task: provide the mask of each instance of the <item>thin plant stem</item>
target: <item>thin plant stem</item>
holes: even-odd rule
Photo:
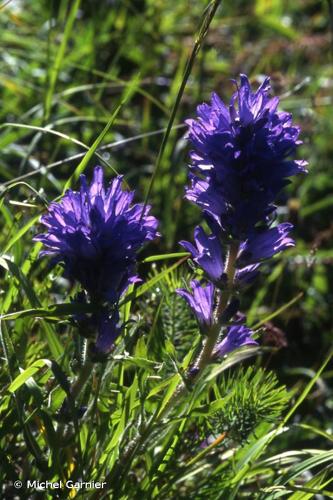
[[[234,277],[236,270],[235,264],[239,248],[239,242],[232,242],[230,245],[227,259],[225,272],[227,277],[227,287],[225,291],[220,294],[215,316],[216,321],[208,333],[208,336],[198,360],[195,365],[199,370],[198,376],[207,365],[210,362],[212,354],[219,336],[221,326],[219,319],[229,302],[232,291]]]
[[[218,436],[212,443],[185,464],[188,466],[190,466],[196,463],[214,448],[220,444],[225,438],[227,434],[228,433],[224,432]]]
[[[71,389],[70,394],[71,397],[74,401],[88,380],[93,370],[93,368],[94,364],[88,359],[87,359],[82,367],[82,368],[77,379],[74,383]]]
[[[210,362],[219,336],[222,324],[220,320],[221,316],[228,304],[232,294],[234,277],[236,272],[236,261],[239,249],[239,241],[235,241],[230,244],[226,262],[225,272],[227,277],[227,286],[224,292],[220,295],[215,314],[215,322],[207,333],[207,338],[201,351],[194,365],[195,371],[191,378],[192,383],[196,381],[201,375],[203,371]],[[187,390],[187,386],[182,380],[170,400],[163,410],[160,412],[159,417],[165,416],[167,414],[176,406],[178,402]]]

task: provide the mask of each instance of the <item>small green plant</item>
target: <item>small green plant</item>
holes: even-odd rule
[[[265,422],[270,423],[276,423],[281,416],[288,403],[290,396],[287,392],[285,387],[280,386],[275,374],[271,372],[267,372],[260,368],[250,367],[246,369],[242,368],[238,369],[222,378],[219,390],[222,397],[222,408],[216,411],[210,418],[211,427],[216,437],[220,434],[225,433],[227,438],[241,444],[247,441],[251,435],[261,423]]]

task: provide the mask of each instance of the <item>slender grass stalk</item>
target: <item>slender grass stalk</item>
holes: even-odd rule
[[[44,124],[48,121],[51,112],[52,100],[55,90],[58,77],[62,62],[64,58],[67,46],[69,39],[75,20],[78,11],[80,6],[81,0],[75,0],[71,6],[64,31],[63,37],[60,45],[53,65],[50,69],[50,72],[48,76],[48,85],[45,97],[44,110]]]
[[[85,156],[86,152],[81,152],[83,153],[78,153],[61,160],[51,163],[45,166],[42,166],[32,171],[22,175],[16,177],[8,181],[2,183],[2,187],[10,186],[14,183],[39,174],[42,175],[51,170],[68,163],[80,159]],[[138,141],[145,138],[151,137],[162,134],[166,132],[166,127],[161,129],[153,130],[153,131],[135,135],[131,137],[123,139],[101,146],[96,150],[95,154],[97,157],[99,152],[121,147],[133,142]],[[172,127],[172,130],[180,129],[185,127],[184,123]],[[49,129],[44,128],[43,131],[49,133]],[[85,149],[89,149],[89,146],[84,145]],[[67,135],[65,138],[69,139]],[[101,156],[101,162],[103,159]],[[18,126],[17,124],[14,126]]]
[[[217,10],[221,3],[221,0],[213,0],[208,6],[205,11],[206,12],[204,16],[196,39],[189,58],[186,64],[183,78],[177,94],[175,102],[172,109],[167,127],[161,143],[155,167],[150,182],[145,199],[142,214],[143,215],[154,185],[155,181],[160,170],[164,153],[181,100],[189,77],[191,73],[197,55],[209,30],[209,27],[215,15]]]

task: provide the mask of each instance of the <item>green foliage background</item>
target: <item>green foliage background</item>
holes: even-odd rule
[[[331,499],[333,408],[332,377],[333,234],[332,117],[333,61],[333,2],[321,0],[268,0],[209,2],[202,0],[61,0],[13,0],[0,4],[1,62],[0,68],[1,288],[1,384],[0,473],[3,498],[12,498],[15,479],[61,479],[108,480],[107,491],[71,491],[71,497],[94,498],[269,498],[308,499],[319,493]],[[163,413],[201,341],[192,317],[182,301],[172,292],[194,273],[181,257],[178,239],[191,239],[194,225],[199,222],[200,213],[182,198],[187,177],[188,147],[184,138],[184,120],[195,115],[195,107],[215,90],[228,101],[239,73],[247,73],[255,84],[265,74],[271,75],[273,92],[281,96],[281,106],[301,125],[303,145],[299,154],[309,162],[309,176],[296,179],[280,199],[279,218],[294,222],[296,246],[265,267],[260,279],[248,290],[241,304],[250,325],[260,330],[262,349],[243,362],[243,368],[229,367],[246,356],[240,352],[221,364],[211,366],[197,387],[189,388],[188,397],[168,414]],[[60,266],[51,270],[48,261],[37,258],[40,248],[31,239],[38,230],[38,218],[49,202],[75,183],[80,169],[89,175],[96,163],[102,164],[110,177],[119,171],[141,200],[148,198],[160,223],[161,239],[141,253],[140,275],[148,280],[123,306],[123,317],[130,320],[111,362],[96,367],[77,401],[72,401],[66,417],[59,414],[70,384],[78,377],[85,349],[69,317],[76,307],[67,300],[76,293],[63,278]],[[200,29],[210,10],[219,5],[207,33]],[[196,41],[200,43],[190,72],[187,64]],[[47,498],[67,498],[68,491],[47,492]],[[19,498],[40,498],[22,489]],[[78,410],[82,405],[89,408],[81,419]],[[147,256],[170,255],[164,261]],[[163,143],[167,126],[174,126]],[[252,384],[259,399],[251,397]],[[209,448],[200,447],[209,438]]]

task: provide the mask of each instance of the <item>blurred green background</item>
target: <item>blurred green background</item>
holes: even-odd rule
[[[146,196],[162,139],[207,2],[202,0],[91,0],[73,1],[13,0],[1,3],[0,18],[1,47],[0,84],[0,175],[2,186],[0,245],[5,254],[13,257],[18,267],[24,262],[32,267],[31,281],[35,283],[35,291],[44,303],[53,303],[63,291],[50,283],[43,288],[41,275],[31,256],[29,265],[26,260],[32,247],[31,239],[38,229],[34,225],[16,242],[14,236],[44,209],[42,197],[49,201],[59,195],[86,148],[92,145],[129,89],[133,91],[129,101],[122,106],[104,140],[100,156],[89,163],[88,176],[96,163],[103,163],[110,177],[117,171],[123,174],[129,185],[137,190],[137,200],[143,200]],[[191,239],[194,225],[200,222],[200,212],[182,198],[187,180],[188,146],[184,138],[184,119],[195,116],[196,105],[207,99],[214,89],[227,102],[235,88],[231,80],[241,73],[247,73],[256,87],[265,74],[271,76],[273,93],[281,96],[281,107],[293,113],[294,121],[301,125],[303,145],[299,150],[300,157],[309,161],[309,176],[295,179],[280,200],[279,218],[295,223],[296,248],[275,259],[275,265],[266,266],[260,279],[249,289],[242,304],[251,325],[281,308],[263,335],[263,343],[277,347],[263,362],[265,366],[276,369],[279,379],[289,386],[306,383],[323,360],[332,343],[333,270],[333,177],[332,173],[333,133],[332,107],[333,67],[332,2],[317,0],[235,0],[222,2],[195,62],[176,115],[175,124],[180,126],[172,130],[149,199],[154,213],[160,220],[161,239],[142,255],[182,251],[177,242],[181,239]],[[318,422],[325,431],[332,433],[333,401],[332,386],[333,370],[332,366],[300,411],[304,422]],[[22,309],[29,304],[24,292],[8,299],[8,283],[3,281],[3,293],[12,309]],[[33,330],[23,333],[19,323],[17,334],[28,343]],[[309,437],[303,431],[298,440],[306,444]],[[149,273],[148,267],[142,266],[141,274]],[[21,355],[26,351],[20,343]]]

